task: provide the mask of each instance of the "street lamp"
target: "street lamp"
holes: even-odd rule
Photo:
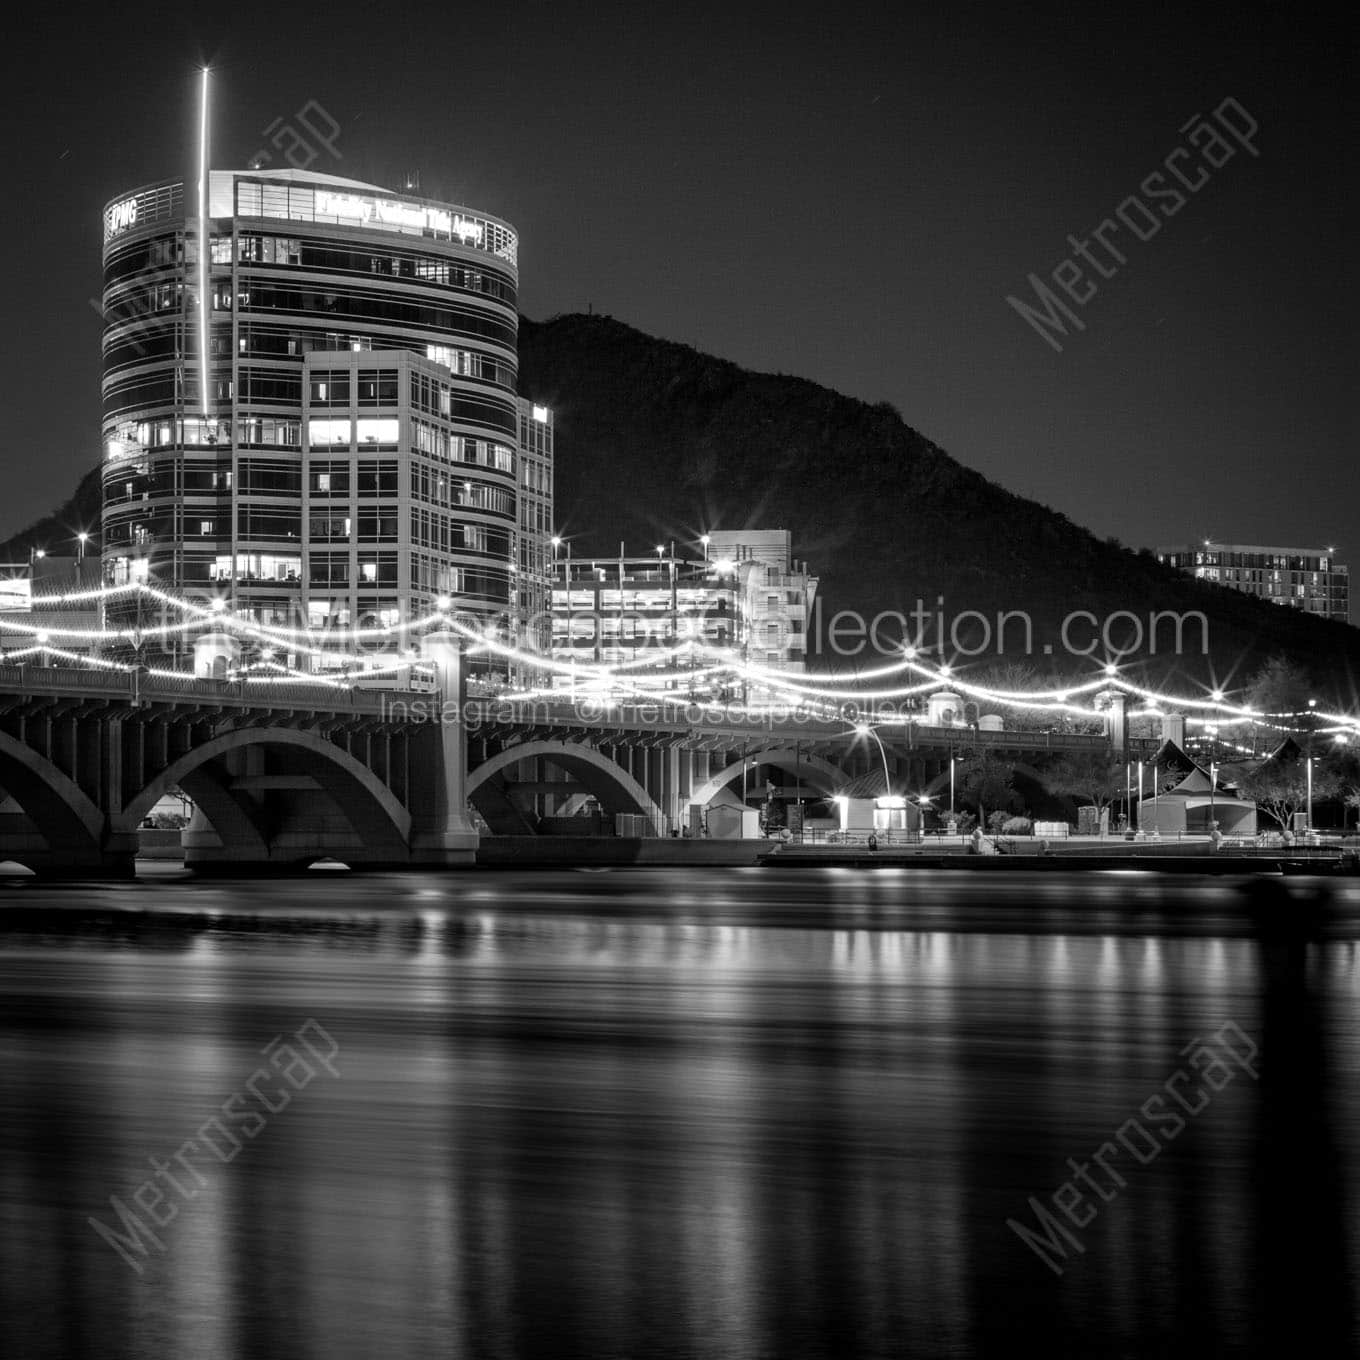
[[[1309,715],[1308,740],[1306,757],[1307,795],[1306,824],[1306,832],[1311,834],[1313,827],[1312,821],[1313,801],[1313,781],[1312,776],[1313,754],[1313,740],[1317,700],[1311,697],[1308,701]]]
[[[880,751],[885,779],[885,796],[891,795],[891,783],[885,747],[874,728],[865,723],[860,723],[855,726],[855,732],[861,736],[871,736],[877,744]]]
[[[704,534],[700,536],[699,541],[703,549],[703,554],[704,562],[707,563],[709,559],[709,548],[711,540],[710,535]]]
[[[78,545],[77,562],[83,562],[85,555],[87,544],[90,536],[88,532],[82,531],[77,536]]]

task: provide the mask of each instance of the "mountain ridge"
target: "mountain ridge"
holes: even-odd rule
[[[994,484],[910,427],[892,405],[849,398],[804,378],[752,372],[677,342],[658,339],[607,316],[568,313],[540,322],[520,320],[520,391],[554,410],[557,524],[577,555],[614,553],[621,537],[636,552],[673,539],[691,549],[702,532],[713,527],[781,527],[793,531],[795,553],[821,581],[824,622],[843,609],[871,618],[885,610],[910,615],[919,600],[932,612],[941,595],[948,619],[978,609],[991,621],[1002,611],[1023,610],[1032,617],[1035,654],[988,651],[976,663],[1024,660],[1046,675],[1088,679],[1107,659],[1103,648],[1089,658],[1042,652],[1043,642],[1059,643],[1062,619],[1083,609],[1103,620],[1117,611],[1203,613],[1209,624],[1209,655],[1136,655],[1121,659],[1121,671],[1165,682],[1173,677],[1211,687],[1235,688],[1272,654],[1294,655],[1341,702],[1355,703],[1360,664],[1360,630],[1196,580],[1157,562],[1151,551],[1100,539],[1062,513]],[[849,659],[832,655],[823,636],[812,665],[855,670]],[[1070,637],[1083,645],[1092,631],[1078,620]],[[867,651],[855,660],[864,667],[883,659]]]

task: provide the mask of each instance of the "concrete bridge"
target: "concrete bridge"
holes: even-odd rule
[[[467,815],[462,733],[455,727],[387,716],[391,696],[379,692],[300,683],[258,684],[84,669],[0,666],[0,861],[16,861],[40,874],[130,876],[134,871],[138,826],[163,795],[178,787],[198,809],[183,837],[187,863],[198,869],[238,872],[308,863],[326,857],[364,865],[441,865],[473,862],[478,837]],[[459,654],[451,645],[433,650],[436,672],[452,694],[458,692]]]
[[[732,789],[741,801],[762,799],[767,778],[787,797],[823,798],[881,773],[886,762],[894,789],[933,794],[948,785],[951,758],[986,751],[1024,771],[1046,756],[1070,750],[1110,750],[1110,736],[905,725],[876,727],[877,740],[856,733],[856,721],[872,721],[872,713],[796,720],[680,701],[610,705],[584,717],[574,704],[486,700],[464,704],[468,745],[468,797],[494,834],[525,834],[577,813],[589,798],[608,816],[621,813],[642,816],[659,831],[682,825],[690,805],[706,806],[725,789]],[[1159,742],[1134,740],[1126,743],[1132,760],[1151,755]]]
[[[70,668],[0,666],[0,861],[15,861],[40,873],[99,876],[132,874],[140,823],[165,793],[179,788],[195,803],[195,818],[183,836],[187,864],[201,871],[245,872],[304,865],[325,857],[367,867],[471,864],[479,839],[469,804],[496,834],[552,830],[554,817],[570,817],[593,798],[604,814],[629,813],[646,818],[653,833],[680,825],[691,804],[705,805],[726,788],[763,794],[764,777],[780,774],[788,791],[825,796],[882,767],[878,746],[841,717],[782,723],[777,717],[682,704],[629,704],[585,715],[573,705],[467,699],[456,642],[446,637],[423,640],[438,687],[429,695],[283,681],[267,684]],[[946,772],[951,754],[984,748],[1023,764],[1044,752],[1109,746],[1105,737],[908,726],[880,733],[895,787],[924,792]]]

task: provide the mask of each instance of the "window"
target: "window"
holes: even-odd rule
[[[358,387],[357,398],[359,406],[387,406],[396,405],[399,399],[399,389],[398,374],[396,370],[364,370],[358,376]]]
[[[348,496],[351,484],[350,469],[348,462],[333,462],[321,461],[313,464],[309,476],[309,485],[312,496]]]
[[[309,445],[314,448],[319,447],[343,447],[348,448],[351,442],[352,422],[346,418],[323,418],[309,420]]]
[[[348,539],[351,531],[351,520],[348,516],[337,514],[313,514],[309,520],[309,537],[314,540]]]
[[[357,484],[358,495],[362,497],[385,494],[395,495],[399,492],[398,475],[398,464],[394,461],[366,461],[362,460],[358,463]]]
[[[241,537],[252,539],[296,539],[300,537],[301,522],[299,514],[293,510],[246,505],[238,508],[238,532]]]
[[[396,585],[398,580],[397,559],[396,553],[379,553],[359,554],[357,581],[359,585]]]
[[[267,418],[248,418],[238,421],[238,442],[245,446],[299,448],[301,427],[298,421]]]
[[[322,370],[313,373],[310,380],[309,394],[311,404],[316,406],[347,407],[350,403],[350,374],[345,370]]]
[[[242,459],[240,465],[240,491],[244,494],[267,494],[297,496],[301,490],[301,467],[280,460],[258,459]]]
[[[397,417],[373,418],[359,418],[357,425],[357,441],[360,446],[376,444],[396,446],[399,438],[399,421]]]
[[[308,578],[310,585],[334,586],[346,587],[349,582],[349,558],[347,553],[321,553],[313,552],[309,557]]]
[[[358,514],[358,537],[361,542],[378,542],[395,540],[398,535],[398,514],[395,506],[387,507],[366,507]]]

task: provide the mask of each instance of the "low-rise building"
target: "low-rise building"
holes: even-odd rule
[[[552,659],[582,666],[642,665],[641,669],[691,670],[693,680],[675,679],[674,687],[698,694],[762,697],[764,686],[729,681],[719,687],[702,674],[712,659],[686,643],[701,643],[769,670],[798,674],[806,668],[808,624],[818,582],[804,564],[792,560],[790,533],[780,530],[710,533],[702,543],[703,555],[682,557],[664,544],[648,555],[629,555],[623,543],[617,556],[574,559],[560,540],[552,594]],[[645,665],[649,653],[655,653],[655,667]],[[570,670],[558,682],[571,683]]]
[[[0,656],[7,665],[12,657],[33,664],[62,664],[62,658],[53,651],[88,655],[98,649],[92,635],[102,630],[102,619],[98,592],[103,584],[99,558],[60,556],[35,553],[28,562],[0,563]]]

